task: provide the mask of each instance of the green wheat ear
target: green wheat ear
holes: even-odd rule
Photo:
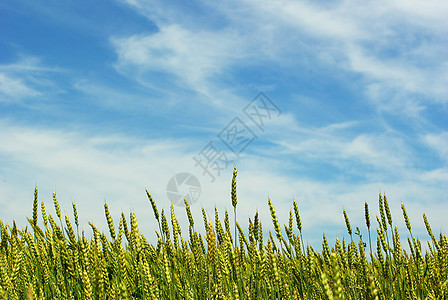
[[[237,171],[236,166],[234,166],[233,176],[232,180],[231,189],[231,197],[232,205],[234,209],[234,221],[235,229],[234,227],[235,233],[235,249],[237,246],[237,222],[236,210],[237,202],[237,181],[236,183]]]
[[[392,228],[392,218],[388,203],[386,195],[384,195],[384,204],[387,220],[391,228]]]
[[[74,202],[72,202],[73,212],[75,220],[75,224],[77,227],[78,232],[79,230],[79,223],[77,210],[76,206]]]
[[[44,223],[45,227],[49,226],[48,225],[48,220],[47,216],[44,202],[42,200],[41,204],[41,208],[42,216]]]
[[[232,181],[231,190],[231,195],[232,205],[236,210],[237,202],[237,190],[236,192],[237,184],[236,180],[237,174],[237,170],[235,165],[234,168]]]
[[[192,216],[191,210],[187,200],[185,199],[187,198],[184,198],[184,202],[187,214],[187,215],[189,222],[190,225],[193,229],[194,227],[194,220]]]
[[[110,233],[111,236],[114,241],[116,239],[116,235],[113,220],[110,213],[107,203],[104,204],[105,214],[107,221]]]
[[[365,202],[365,219],[367,228],[370,229],[370,225],[371,225],[370,221],[369,210],[368,204],[369,203]]]
[[[370,225],[371,227],[370,219],[368,203],[366,201],[365,203],[365,217],[366,225],[368,229],[369,238],[370,254],[372,254],[371,236],[370,231]]]
[[[411,226],[408,215],[406,211],[405,207],[403,203],[401,203],[402,213],[403,211],[403,216],[405,220],[406,226],[409,231],[410,233],[411,231]]]
[[[56,192],[54,190],[53,192],[53,199],[54,205],[56,212],[57,215],[60,220],[61,220],[61,212],[59,204],[56,196]]]
[[[278,238],[280,242],[281,244],[282,237],[280,225],[278,219],[276,215],[275,208],[274,208],[270,198],[268,198],[268,203],[270,210],[271,214],[271,218],[273,223],[277,238]]]
[[[38,218],[38,190],[36,185],[34,193],[33,210],[33,225],[36,226],[37,226]]]
[[[153,209],[154,215],[157,221],[159,221],[159,215],[156,204],[151,195],[148,191],[147,189],[146,192],[146,193],[149,200]]]
[[[302,225],[301,218],[300,218],[298,206],[295,200],[293,200],[293,203],[295,216],[297,228],[298,228],[301,233],[302,230]]]
[[[343,213],[347,229],[352,241],[353,241],[352,236],[352,230],[349,219],[345,210],[343,210]]]

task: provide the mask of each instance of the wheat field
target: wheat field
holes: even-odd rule
[[[222,221],[215,208],[215,219],[208,219],[203,208],[203,224],[196,224],[188,204],[185,200],[189,227],[181,229],[172,205],[170,212],[159,211],[151,194],[146,192],[159,228],[156,245],[150,244],[139,231],[136,215],[132,211],[128,219],[122,212],[117,228],[106,203],[104,207],[109,233],[103,233],[89,221],[93,236],[91,240],[86,240],[84,232],[80,233],[77,210],[73,203],[74,225],[67,215],[62,216],[55,192],[53,198],[56,216],[47,213],[43,202],[39,205],[38,192],[35,188],[32,218],[28,218],[29,227],[18,229],[14,221],[12,225],[1,223],[0,264],[0,299],[7,299],[448,299],[448,241],[446,235],[434,236],[425,214],[423,218],[431,242],[427,245],[429,251],[423,251],[420,240],[414,237],[405,206],[401,206],[408,233],[408,252],[403,249],[397,227],[392,219],[386,195],[379,194],[379,215],[374,220],[378,226],[373,226],[367,203],[365,203],[365,225],[369,233],[369,241],[356,243],[348,215],[343,211],[350,240],[338,239],[331,248],[324,234],[321,253],[303,242],[301,219],[296,201],[283,228],[278,221],[272,201],[267,199],[275,232],[265,235],[258,214],[248,220],[248,235],[236,221],[231,225],[227,210]],[[235,220],[237,212],[236,169],[233,174],[231,197]],[[197,233],[198,226],[206,226],[206,236]],[[42,228],[38,225],[39,210],[44,224]],[[370,231],[376,232],[376,240],[371,240]]]

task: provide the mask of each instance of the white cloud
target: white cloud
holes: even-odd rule
[[[273,1],[269,0],[262,3],[258,1],[247,1],[254,9],[263,12],[258,15],[263,21],[268,22],[276,21],[279,26],[287,25],[316,37],[323,38],[329,38],[333,40],[344,39],[342,40],[358,38],[364,35],[353,19],[345,18],[344,13],[334,9],[327,9],[321,6],[309,4],[304,1]]]
[[[185,82],[190,88],[206,94],[210,93],[207,88],[210,81],[225,70],[228,66],[242,60],[245,56],[245,44],[235,31],[218,32],[202,31],[193,32],[178,25],[174,24],[167,26],[162,26],[159,32],[149,35],[135,35],[124,38],[112,38],[112,42],[116,48],[118,55],[117,69],[133,76],[148,72],[162,72],[175,75],[179,82]],[[150,83],[156,77],[150,77],[145,80]]]
[[[24,98],[28,97],[37,96],[41,94],[32,88],[27,86],[21,79],[13,78],[3,73],[0,73],[0,101],[12,101],[16,99]]]
[[[124,1],[157,23],[161,29],[159,33],[149,36],[135,36],[120,40],[117,47],[121,62],[127,61],[135,67],[138,62],[150,69],[169,72],[189,85],[198,87],[200,91],[211,90],[205,87],[215,75],[241,59],[277,62],[279,66],[300,67],[307,63],[321,64],[315,67],[335,73],[343,71],[362,75],[363,79],[355,84],[363,85],[367,96],[378,111],[386,111],[392,114],[403,114],[418,119],[428,103],[446,103],[448,91],[448,79],[445,35],[448,30],[448,5],[442,1],[421,2],[417,1],[406,2],[402,0],[358,3],[348,0],[335,3],[313,3],[306,1],[241,1],[212,6],[200,1],[194,4],[223,17],[219,27],[212,27],[208,22],[195,22],[196,15],[192,12],[184,13],[181,8],[156,1]]]
[[[24,218],[27,213],[20,208],[31,206],[31,202],[27,201],[27,183],[30,190],[37,184],[43,195],[42,200],[49,201],[51,192],[54,187],[59,196],[65,203],[64,207],[69,211],[71,198],[80,205],[80,213],[88,218],[93,216],[101,222],[102,202],[105,198],[115,206],[114,212],[118,214],[119,208],[129,210],[130,206],[140,207],[146,205],[144,188],[154,188],[153,193],[164,199],[163,191],[170,176],[174,175],[177,171],[185,169],[189,164],[188,155],[175,150],[183,148],[168,141],[156,141],[152,143],[142,143],[137,140],[120,136],[110,136],[106,138],[85,135],[80,133],[57,130],[36,129],[20,126],[14,126],[2,121],[2,130],[0,136],[4,142],[0,147],[0,156],[3,161],[1,175],[7,183],[9,189],[17,191],[17,200],[7,203],[7,197],[1,199],[3,205],[8,207],[2,211],[2,219],[9,219],[11,215]],[[26,174],[18,178],[19,174],[16,170],[27,170]],[[19,214],[9,214],[13,211]]]
[[[123,3],[132,7],[139,13],[154,21],[159,25],[164,24],[171,24],[175,19],[179,22],[184,22],[190,18],[187,14],[173,5],[171,5],[163,1],[145,0],[116,0],[119,2]]]
[[[119,135],[107,136],[97,136],[81,132],[17,126],[1,121],[0,139],[6,142],[0,144],[0,158],[2,165],[0,176],[0,218],[5,222],[11,222],[14,218],[19,225],[25,225],[25,217],[31,215],[33,187],[37,183],[40,193],[40,200],[46,203],[48,212],[52,212],[51,192],[55,189],[64,213],[71,216],[71,200],[77,204],[82,228],[90,232],[87,221],[93,221],[102,230],[108,232],[103,210],[104,199],[108,202],[113,218],[117,221],[122,210],[127,215],[131,209],[136,211],[141,231],[154,242],[154,230],[158,230],[144,189],[149,189],[157,203],[159,210],[164,209],[167,213],[170,203],[166,195],[166,185],[171,176],[180,172],[189,172],[196,175],[203,187],[200,200],[191,207],[198,227],[202,231],[201,205],[212,218],[215,204],[223,218],[225,208],[232,217],[230,190],[231,170],[224,171],[214,184],[195,166],[192,157],[199,150],[188,151],[199,143],[193,139],[175,140],[169,139],[143,141]],[[247,225],[247,218],[252,217],[258,208],[265,230],[273,230],[267,203],[268,196],[272,199],[281,222],[286,224],[293,197],[298,201],[304,226],[305,238],[315,246],[320,244],[321,232],[345,234],[342,213],[343,208],[348,210],[353,224],[363,225],[363,202],[368,201],[374,214],[378,191],[386,189],[394,215],[399,220],[399,202],[405,202],[414,227],[423,230],[424,226],[420,219],[422,212],[426,212],[435,228],[445,229],[442,219],[438,220],[443,193],[429,180],[432,175],[422,176],[415,170],[404,169],[401,182],[391,181],[385,183],[389,169],[372,176],[369,183],[323,182],[302,176],[293,176],[287,171],[290,167],[285,161],[289,156],[279,157],[275,154],[265,156],[247,155],[238,163],[238,219],[244,229]],[[380,140],[361,137],[360,146],[355,141],[347,144],[353,146],[350,155],[364,157],[372,161],[386,159],[386,163],[392,163],[389,150],[373,154],[370,149],[364,147]],[[186,230],[188,222],[183,209],[176,207],[176,214],[180,220],[182,229]],[[443,185],[447,183],[446,172],[443,178],[434,171]],[[300,155],[319,150],[317,147],[304,150]],[[346,127],[346,125],[334,126],[329,132],[337,133],[336,127]],[[379,151],[381,143],[374,148]],[[341,151],[340,156],[348,155]]]
[[[342,234],[347,238],[342,212],[345,208],[349,215],[353,229],[358,225],[365,234],[364,205],[365,201],[369,203],[372,224],[376,227],[375,217],[378,213],[378,192],[385,192],[388,198],[394,221],[399,227],[403,235],[407,236],[406,230],[400,207],[401,201],[405,204],[410,217],[414,232],[418,232],[419,237],[426,236],[424,224],[422,220],[422,214],[426,213],[433,228],[446,232],[448,228],[444,221],[442,210],[448,208],[447,193],[440,189],[440,184],[448,186],[448,181],[446,177],[440,177],[436,184],[426,178],[420,176],[420,171],[409,168],[404,170],[400,180],[389,180],[388,175],[391,171],[386,169],[376,175],[372,173],[369,180],[356,183],[348,182],[337,182],[313,180],[306,177],[290,177],[288,172],[284,172],[284,165],[285,155],[277,160],[264,157],[262,163],[257,158],[247,158],[239,167],[238,183],[239,199],[238,205],[240,214],[243,220],[254,214],[254,210],[258,209],[265,229],[272,230],[272,223],[267,205],[267,196],[271,198],[281,223],[287,223],[289,211],[292,207],[293,197],[298,202],[304,228],[304,237],[316,246],[320,244],[322,231],[341,238]],[[301,168],[300,164],[296,164],[296,168]],[[370,172],[366,167],[365,172]]]
[[[5,142],[0,144],[0,159],[2,166],[0,174],[0,219],[4,222],[12,222],[13,218],[20,225],[26,226],[26,217],[30,216],[32,205],[32,194],[35,183],[39,188],[40,200],[46,203],[48,211],[52,211],[51,193],[55,189],[63,211],[71,217],[71,200],[76,203],[83,228],[89,232],[87,221],[93,221],[101,229],[107,231],[103,209],[104,199],[108,202],[113,217],[116,221],[123,210],[127,215],[130,210],[136,210],[142,232],[153,240],[156,227],[152,215],[152,210],[145,194],[145,189],[149,190],[155,199],[160,210],[169,211],[170,202],[166,194],[167,183],[171,177],[180,172],[194,173],[201,183],[202,192],[199,202],[194,204],[197,219],[201,218],[200,208],[202,204],[210,213],[215,205],[226,205],[229,193],[227,190],[232,172],[230,168],[212,183],[207,176],[203,176],[201,169],[195,167],[192,157],[202,148],[195,149],[197,145],[203,146],[193,139],[178,139],[141,140],[120,135],[96,136],[84,132],[17,126],[1,120],[0,139]],[[184,211],[180,208],[176,208],[182,215]],[[189,221],[184,220],[182,225]]]
[[[446,13],[448,13],[448,5],[443,1],[434,0],[429,2],[415,1],[383,1],[358,3],[348,0],[330,4],[326,3],[299,1],[276,1],[268,0],[263,3],[256,1],[248,0],[253,9],[264,12],[264,19],[273,21],[271,17],[277,18],[276,23],[288,23],[318,39],[330,39],[345,42],[376,40],[381,43],[385,42],[378,38],[388,38],[392,37],[406,26],[408,29],[415,30],[415,27],[436,30],[435,34],[448,31],[446,26],[440,26],[448,23],[446,19]]]
[[[60,88],[56,86],[53,80],[49,79],[49,75],[53,73],[60,73],[64,71],[57,68],[51,68],[44,66],[38,58],[30,56],[21,56],[19,60],[14,63],[4,64],[0,65],[0,101],[17,101],[23,99],[36,97],[44,94],[48,95],[51,93],[59,93],[61,92]]]
[[[431,148],[438,153],[441,159],[448,163],[448,132],[445,131],[438,134],[428,134],[423,137],[424,142]]]
[[[297,125],[291,129],[288,133],[279,135],[274,139],[282,148],[282,153],[289,155],[295,155],[307,160],[323,162],[337,165],[344,168],[350,168],[353,163],[359,164],[366,167],[372,167],[377,170],[392,170],[395,172],[402,171],[412,158],[410,149],[403,139],[386,133],[379,134],[375,133],[359,133],[357,126],[361,122],[344,122],[342,123],[336,123],[320,128],[315,128],[308,126],[301,126]]]
[[[448,5],[442,1],[431,1],[428,5],[424,2],[388,1],[360,4],[349,1],[327,4],[298,1],[270,1],[262,3],[255,1],[245,1],[253,7],[252,14],[248,17],[239,16],[238,21],[244,23],[246,19],[263,24],[270,24],[277,36],[281,36],[288,43],[282,43],[282,48],[277,48],[278,44],[266,44],[272,47],[276,57],[282,58],[287,49],[296,49],[296,54],[306,55],[313,59],[318,58],[322,68],[337,72],[346,71],[361,74],[364,79],[358,83],[365,86],[366,94],[372,101],[378,111],[386,111],[393,114],[405,114],[412,117],[418,118],[428,103],[446,103],[448,91],[448,74],[446,66],[448,59],[446,52],[446,36],[448,25],[447,15]],[[264,26],[260,26],[260,31],[250,33],[262,35]]]
[[[405,18],[409,22],[415,22],[417,25],[434,29],[438,31],[448,31],[447,27],[442,25],[447,23],[446,16],[448,12],[448,3],[445,1],[434,0],[428,1],[410,0],[412,1],[400,0],[396,0],[394,1],[385,1],[391,8],[391,12],[399,12],[401,16]]]
[[[423,172],[418,176],[421,180],[426,181],[432,183],[436,182],[440,182],[445,183],[446,187],[447,190],[448,188],[448,168],[438,168],[440,169],[436,169],[425,172]]]
[[[18,61],[13,63],[6,64],[0,65],[0,71],[14,73],[12,74],[27,72],[41,73],[46,72],[55,72],[57,73],[64,72],[64,70],[60,68],[50,67],[44,66],[40,58],[33,56],[28,56],[20,55]]]

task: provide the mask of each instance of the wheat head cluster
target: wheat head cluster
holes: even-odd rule
[[[372,226],[367,202],[365,205],[365,224],[369,233],[369,240],[356,242],[347,213],[342,211],[351,240],[337,239],[331,249],[324,233],[321,253],[303,243],[302,224],[297,203],[293,201],[288,220],[282,229],[270,198],[268,204],[275,233],[263,231],[258,212],[248,220],[247,234],[236,220],[237,206],[236,167],[233,174],[231,196],[235,222],[231,224],[226,210],[222,222],[216,209],[214,219],[209,219],[202,208],[205,237],[198,233],[189,205],[185,202],[189,226],[181,229],[172,204],[170,212],[160,211],[148,190],[147,195],[159,227],[156,244],[150,244],[140,231],[135,213],[131,212],[128,220],[122,212],[117,228],[106,203],[104,207],[109,233],[105,233],[89,222],[93,235],[89,241],[82,230],[80,234],[77,210],[73,203],[74,225],[67,215],[63,216],[55,193],[53,199],[57,219],[47,212],[44,203],[39,204],[43,226],[38,226],[38,189],[35,189],[32,219],[28,218],[29,227],[18,229],[15,222],[11,226],[1,223],[0,264],[0,299],[448,299],[448,241],[446,235],[441,234],[436,238],[425,215],[423,219],[428,233],[427,251],[423,251],[421,241],[414,236],[405,207],[400,205],[408,232],[408,252],[402,247],[398,227],[393,221],[386,196],[379,194],[379,208],[380,216],[376,217],[376,229]],[[376,230],[376,243],[371,240],[370,230]]]

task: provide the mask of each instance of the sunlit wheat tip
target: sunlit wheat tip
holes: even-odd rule
[[[389,224],[392,228],[392,218],[388,203],[386,195],[384,195],[384,205],[387,218]]]
[[[343,210],[343,213],[347,229],[350,236],[352,235],[352,230],[349,219],[345,210]]]
[[[56,194],[57,193],[53,192],[53,200],[56,212],[59,219],[61,219],[61,212],[59,204],[57,199]]]
[[[369,209],[368,204],[369,203],[365,202],[365,219],[367,228],[370,228],[370,222]]]
[[[151,204],[154,214],[155,218],[159,221],[159,215],[156,204],[151,195],[148,191],[147,189],[146,192],[146,193],[149,200]]]
[[[104,206],[106,219],[108,224],[109,230],[112,238],[115,240],[116,236],[113,220],[110,213],[107,203],[105,203]]]
[[[387,231],[387,226],[385,214],[384,204],[382,195],[380,193],[379,198],[379,209],[381,220],[381,224],[384,231]]]
[[[36,185],[34,193],[33,210],[33,225],[36,226],[37,226],[38,218],[38,190]]]
[[[295,200],[293,200],[294,211],[296,220],[297,227],[301,233],[302,230],[302,225],[301,218],[300,218],[298,206]]]
[[[409,231],[411,231],[411,226],[408,215],[407,214],[405,207],[403,203],[401,203],[401,206],[403,214],[405,220],[406,226]]]
[[[236,166],[234,166],[233,176],[232,181],[231,190],[231,194],[232,206],[235,208],[237,204],[237,193],[236,189],[237,181],[236,183],[237,171]]]

